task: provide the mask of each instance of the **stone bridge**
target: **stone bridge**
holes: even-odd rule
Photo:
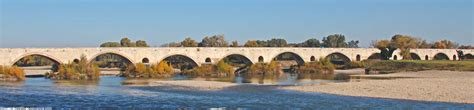
[[[322,57],[327,57],[328,55],[335,54],[342,55],[352,61],[358,61],[368,59],[370,56],[380,52],[378,49],[374,48],[266,48],[226,47],[187,47],[165,48],[156,48],[149,47],[145,48],[0,48],[0,65],[12,65],[23,57],[31,55],[40,55],[51,59],[59,63],[68,63],[80,58],[81,55],[85,55],[89,60],[93,60],[98,56],[104,54],[115,54],[124,57],[133,63],[137,63],[145,61],[149,61],[150,63],[159,62],[168,57],[176,55],[180,55],[185,56],[193,60],[198,65],[206,63],[215,63],[226,56],[233,55],[239,55],[245,57],[253,63],[262,62],[269,62],[277,56],[284,53],[290,53],[296,56],[302,61],[307,62],[314,61]],[[412,49],[411,51],[413,55],[417,55],[422,60],[432,60],[435,56],[439,55],[447,57],[450,60],[454,60],[458,59],[456,49]],[[398,50],[394,52],[392,59],[397,60],[403,59],[398,54]],[[474,49],[464,49],[464,54],[474,54]]]

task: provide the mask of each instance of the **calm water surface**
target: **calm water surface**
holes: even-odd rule
[[[0,82],[0,107],[42,107],[65,108],[80,108],[125,109],[136,108],[140,109],[147,108],[153,109],[160,108],[173,108],[196,109],[218,108],[233,109],[470,109],[474,109],[474,104],[463,104],[430,102],[387,99],[357,97],[341,96],[317,93],[307,93],[282,90],[276,89],[276,86],[300,85],[318,83],[337,83],[341,80],[329,80],[314,78],[303,76],[286,75],[275,79],[255,78],[243,78],[239,77],[229,80],[214,78],[203,78],[206,80],[227,81],[237,83],[256,83],[254,84],[241,84],[238,86],[218,91],[199,91],[188,89],[177,89],[173,87],[165,86],[133,86],[121,84],[127,79],[111,76],[102,76],[100,81],[92,82],[64,81],[57,81],[41,78],[29,78],[25,81],[21,82]],[[191,79],[184,77],[177,77],[173,80],[203,80],[201,79]]]

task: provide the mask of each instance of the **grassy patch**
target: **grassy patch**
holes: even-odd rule
[[[381,72],[386,72],[390,73],[390,72],[411,71],[434,70],[443,70],[464,71],[474,71],[474,61],[438,61],[432,60],[434,61],[418,60],[401,60],[395,61],[389,60],[391,61],[367,61],[365,62],[367,66],[370,70],[380,71]]]

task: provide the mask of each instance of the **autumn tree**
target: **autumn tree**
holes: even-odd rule
[[[173,72],[173,67],[170,65],[169,65],[168,61],[163,61],[159,62],[156,66],[155,65],[153,69],[159,74],[169,74]]]
[[[244,47],[259,47],[259,46],[256,40],[248,40],[244,45]]]
[[[26,78],[25,79],[25,74],[24,70],[20,68],[15,66],[11,67],[5,66],[0,65],[0,76],[2,76],[0,80],[10,79],[11,78],[13,80],[25,80]]]
[[[185,38],[181,43],[181,46],[186,47],[197,47],[198,46],[198,42],[197,42],[191,38],[189,37]]]
[[[417,44],[417,48],[424,48],[422,49],[432,48],[433,46],[433,44],[429,43],[425,40],[418,39],[417,42],[418,40]]]
[[[88,80],[99,79],[100,77],[100,72],[99,67],[94,63],[96,62],[91,62],[87,59],[85,55],[81,55],[80,60],[77,62],[72,62],[67,64],[63,64],[59,65],[58,70],[57,72],[47,73],[45,76],[48,78],[55,79],[78,80]]]
[[[216,67],[217,65],[217,69],[219,73],[224,74],[227,76],[227,75],[231,75],[234,74],[234,68],[232,66],[225,62],[225,60],[221,60],[217,63]]]
[[[402,58],[405,59],[411,59],[410,49],[416,48],[417,46],[417,39],[416,39],[412,37],[407,35],[403,35],[397,34],[392,37],[391,41],[400,51],[399,55],[404,57]]]
[[[397,48],[391,41],[387,40],[377,40],[379,41],[374,41],[372,44],[372,46],[380,50],[381,52],[380,51],[380,56],[382,60],[389,60],[391,57],[393,53]]]
[[[439,41],[435,42],[434,41],[433,48],[440,49],[453,49],[458,47],[458,44],[454,42],[447,40],[441,40]]]

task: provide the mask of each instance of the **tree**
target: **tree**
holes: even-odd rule
[[[257,43],[259,47],[268,47],[268,42],[263,40],[257,40],[256,43]]]
[[[238,41],[232,41],[231,47],[239,47]]]
[[[359,48],[358,43],[360,42],[358,40],[354,41],[355,40],[351,40],[351,41],[347,43],[347,47],[352,48]]]
[[[314,38],[310,38],[312,39],[309,39],[304,42],[303,42],[301,46],[304,47],[320,47],[321,46],[320,41]]]
[[[215,35],[210,37],[206,36],[201,42],[200,44],[199,42],[199,46],[202,47],[226,47],[228,46],[228,42],[225,40],[224,35]]]
[[[459,60],[464,60],[465,58],[464,52],[461,50],[456,50],[457,54],[459,58]]]
[[[278,38],[274,38],[272,39],[267,41],[268,44],[267,47],[287,47],[287,45],[288,45],[286,40],[284,39]]]
[[[235,73],[234,72],[234,68],[230,65],[225,62],[225,60],[221,60],[217,63],[216,67],[217,65],[217,69],[219,73],[223,73],[227,74],[227,75]]]
[[[393,43],[388,40],[380,40],[378,41],[374,41],[372,44],[373,47],[378,48],[381,52],[380,51],[380,56],[382,60],[389,60],[391,57],[394,51],[397,49]]]
[[[136,43],[136,47],[149,47],[146,42],[147,41],[139,40],[137,41],[136,41],[135,45]]]
[[[252,40],[248,40],[244,45],[244,47],[259,47],[258,43],[256,42],[258,41]]]
[[[184,38],[186,39],[181,42],[181,46],[186,47],[197,47],[198,45],[198,43],[196,41],[189,37],[186,37],[188,38]]]
[[[397,34],[392,37],[391,42],[393,42],[398,49],[400,49],[400,51],[399,55],[402,56],[403,56],[404,59],[411,59],[410,49],[415,48],[416,48],[418,40],[412,37],[407,35],[403,35]]]
[[[131,41],[131,40],[126,37],[124,38],[122,38],[120,42],[121,46],[124,47],[130,47]]]
[[[439,42],[436,42],[434,43],[432,48],[439,49],[446,49],[447,47],[447,45],[443,43],[438,41]]]
[[[474,49],[474,46],[468,45],[462,45],[457,48],[459,49]]]
[[[333,34],[335,35],[330,35],[326,37],[324,37],[322,41],[323,43],[323,47],[338,48],[343,47],[347,47],[347,43],[345,41],[345,36],[341,34]]]
[[[442,40],[435,42],[433,46],[433,48],[440,49],[453,49],[458,47],[458,44],[454,42],[447,40]]]
[[[173,68],[169,65],[168,61],[162,61],[159,63],[155,66],[154,66],[153,70],[154,70],[159,74],[169,74],[173,72]]]
[[[418,41],[417,46],[417,48],[432,48],[433,46],[433,44],[429,43],[425,40],[418,39],[420,40],[416,40]]]
[[[117,42],[106,42],[102,44],[101,43],[100,47],[121,47],[121,44]]]

